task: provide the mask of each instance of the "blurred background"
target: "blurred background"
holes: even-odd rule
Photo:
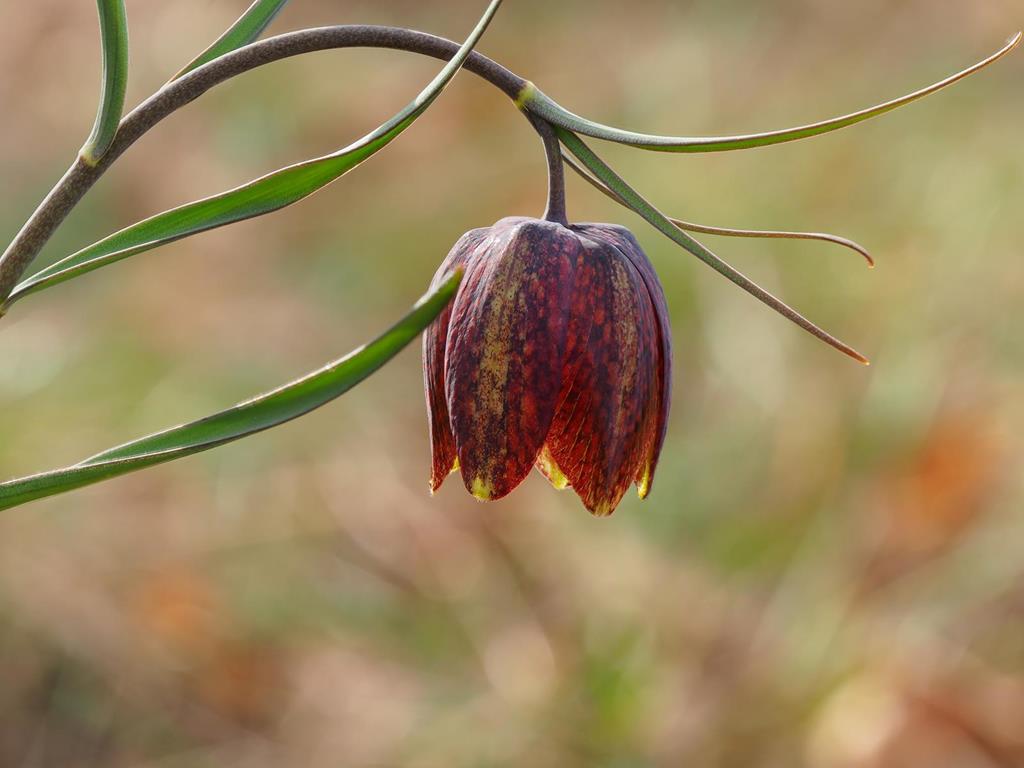
[[[538,474],[502,503],[476,504],[453,478],[434,499],[427,494],[429,459],[418,345],[337,403],[289,425],[229,447],[0,514],[0,765],[7,767],[447,766],[999,767],[1024,766],[1024,277],[1020,213],[1024,208],[1024,56],[1020,51],[988,72],[893,115],[809,142],[729,154],[674,156],[593,144],[628,179],[669,214],[723,226],[823,229],[856,238],[878,257],[873,273],[855,255],[825,244],[703,238],[708,245],[873,359],[864,369],[801,332],[571,176],[569,216],[631,226],[661,273],[672,313],[677,378],[669,435],[652,496],[641,504],[631,492],[610,520],[593,520],[571,492],[555,493]],[[278,385],[367,341],[407,309],[460,233],[510,214],[539,215],[545,196],[543,154],[528,125],[500,93],[463,73],[424,118],[388,149],[314,197],[280,213],[173,244],[25,300],[0,323],[0,474],[7,478],[67,464],[124,440],[206,414]],[[573,110],[626,128],[693,135],[776,129],[866,106],[928,84],[989,54],[1024,23],[1017,0],[722,1],[509,0],[479,46]],[[44,252],[51,261],[140,218],[347,144],[397,111],[438,71],[439,63],[392,51],[325,52],[273,65],[222,86],[156,128],[104,177]],[[8,9],[0,29],[0,229],[9,239],[74,156],[92,125],[100,73],[94,3],[39,0]],[[234,20],[249,0],[128,1],[133,46],[129,104],[144,99]],[[272,31],[334,23],[398,23],[462,39],[484,2],[293,0]]]

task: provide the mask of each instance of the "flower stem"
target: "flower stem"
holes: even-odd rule
[[[548,179],[548,196],[546,209],[543,216],[545,220],[568,226],[565,195],[565,181],[563,159],[560,143],[551,125],[543,119],[529,113],[525,113],[533,126],[541,138],[544,145],[547,163]]]
[[[280,35],[255,43],[213,60],[165,86],[123,118],[111,143],[101,158],[93,166],[78,158],[45,198],[0,257],[0,306],[9,295],[27,268],[78,202],[119,156],[160,121],[220,83],[248,71],[275,61],[315,51],[354,47],[370,47],[406,51],[443,60],[450,60],[459,49],[458,43],[426,33],[402,28],[365,25],[347,25],[309,29]],[[520,95],[527,81],[482,54],[472,52],[463,67],[490,83],[515,101]]]

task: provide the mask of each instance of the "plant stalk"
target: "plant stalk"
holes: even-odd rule
[[[543,141],[547,163],[548,179],[548,196],[546,209],[543,216],[545,220],[568,226],[566,207],[564,166],[560,143],[551,125],[545,120],[530,113],[524,112]]]
[[[370,47],[405,51],[443,60],[450,60],[460,48],[457,43],[428,33],[402,28],[367,25],[342,25],[303,30],[280,35],[255,43],[213,60],[165,86],[122,119],[112,143],[94,166],[78,158],[33,213],[0,257],[0,308],[25,271],[78,202],[120,155],[159,122],[222,82],[248,71],[275,61],[311,52],[339,48]],[[515,101],[526,85],[525,80],[482,54],[471,52],[463,67],[490,83]]]

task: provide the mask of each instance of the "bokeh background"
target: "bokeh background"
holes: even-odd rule
[[[675,156],[600,146],[619,171],[670,214],[726,226],[811,228],[855,236],[878,256],[876,271],[831,245],[704,238],[709,245],[873,358],[863,369],[796,329],[577,180],[570,180],[570,216],[632,226],[659,270],[669,298],[676,346],[676,394],[660,474],[648,502],[629,495],[611,520],[592,520],[570,492],[556,493],[537,475],[502,503],[478,505],[452,480],[435,499],[426,494],[429,454],[416,345],[371,380],[316,414],[239,444],[0,515],[0,766],[32,767],[480,766],[993,767],[1024,766],[1024,257],[1023,55],[1019,53],[973,80],[880,120],[803,143],[730,154]],[[369,339],[412,304],[459,233],[511,214],[539,214],[544,198],[543,154],[531,130],[501,94],[463,73],[426,116],[387,150],[319,194],[285,211],[151,252],[22,302],[0,324],[0,473],[6,478],[67,464],[118,442],[214,411],[299,375]],[[508,1],[480,46],[573,110],[625,127],[690,134],[767,130],[844,112],[917,88],[989,54],[1024,23],[1019,1],[874,0]],[[140,218],[350,142],[395,112],[435,73],[438,63],[395,52],[339,51],[287,61],[222,86],[148,135],[94,189],[45,252],[49,261]],[[9,238],[73,157],[91,126],[100,70],[94,4],[39,0],[7,6],[0,27],[0,230]],[[247,0],[129,0],[133,55],[129,102],[142,100],[235,18]],[[462,38],[484,2],[293,0],[272,30],[332,23],[394,23]]]

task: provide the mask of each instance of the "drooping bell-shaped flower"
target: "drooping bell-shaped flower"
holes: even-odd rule
[[[514,489],[535,465],[557,488],[572,487],[593,514],[610,515],[632,481],[643,499],[649,491],[665,434],[670,398],[671,340],[665,298],[653,268],[630,231],[608,223],[564,225],[546,220],[514,217],[468,233],[457,242],[437,272],[436,282],[459,266],[466,271],[455,299],[424,334],[424,373],[433,456],[430,488],[436,491],[449,473],[460,468],[467,489],[480,500],[500,499]]]

